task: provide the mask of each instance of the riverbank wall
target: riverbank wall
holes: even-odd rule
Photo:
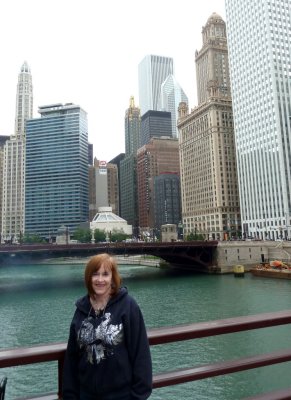
[[[218,243],[213,262],[213,266],[209,268],[209,273],[232,273],[234,265],[243,265],[246,272],[259,263],[270,260],[278,259],[287,262],[291,262],[291,242],[287,241],[224,241]]]

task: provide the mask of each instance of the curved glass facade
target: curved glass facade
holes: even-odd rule
[[[36,234],[48,238],[55,235],[60,226],[65,225],[71,234],[81,222],[88,222],[88,141],[87,114],[79,106],[69,105],[62,106],[58,105],[39,108],[41,118],[27,120],[26,153],[26,179],[25,234]]]

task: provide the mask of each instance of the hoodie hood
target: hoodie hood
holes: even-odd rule
[[[92,307],[90,301],[89,295],[88,294],[78,299],[75,304],[78,310],[83,313],[87,315],[88,315]],[[108,302],[106,307],[107,307],[117,302],[118,302],[124,297],[128,295],[128,291],[126,287],[121,287],[116,295],[110,298],[109,302]]]

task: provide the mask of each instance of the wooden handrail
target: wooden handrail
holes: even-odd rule
[[[55,343],[43,345],[27,347],[23,347],[3,350],[0,351],[0,368],[4,368],[9,367],[45,362],[62,360],[66,349],[66,343],[62,342],[63,343]]]
[[[291,310],[290,310],[271,313],[263,313],[263,314],[217,320],[184,325],[179,325],[171,327],[159,328],[155,328],[148,331],[149,341],[151,345],[156,345],[179,341],[213,336],[223,334],[232,333],[280,325],[289,324],[291,323]]]
[[[271,353],[265,354],[234,360],[230,360],[217,363],[199,366],[197,367],[168,372],[155,375],[153,381],[153,387],[158,388],[199,380],[211,377],[233,373],[261,367],[284,362],[291,361],[291,349],[287,349]]]
[[[206,337],[229,333],[239,332],[248,330],[287,324],[291,324],[291,310],[287,310],[271,313],[266,313],[242,317],[238,317],[191,324],[179,325],[171,327],[159,328],[155,328],[148,330],[148,336],[150,345],[156,345],[179,341]],[[42,345],[1,350],[0,353],[0,368],[15,366],[48,361],[59,360],[63,358],[63,354],[66,348],[66,342]]]
[[[149,329],[148,336],[150,345],[156,345],[179,341],[244,331],[287,324],[291,324],[291,310],[225,319],[170,327]],[[168,372],[155,375],[153,381],[153,387],[158,388],[211,377],[284,362],[291,361],[291,349],[285,349],[276,352],[249,357],[236,360],[232,360],[175,371]],[[0,350],[0,368],[52,361],[58,361],[58,380],[59,384],[58,393],[59,399],[61,396],[62,374],[63,364],[66,347],[66,343],[54,343],[44,345]],[[262,397],[262,399],[268,399],[268,397]]]

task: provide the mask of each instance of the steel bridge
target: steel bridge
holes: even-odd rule
[[[135,242],[129,243],[125,242],[113,243],[81,244],[67,244],[59,245],[55,244],[11,245],[0,245],[0,263],[12,263],[27,262],[39,259],[65,257],[84,257],[105,252],[115,255],[131,256],[136,255],[151,255],[159,257],[174,267],[189,269],[205,272],[215,269],[215,258],[218,241],[203,241],[181,242]]]

